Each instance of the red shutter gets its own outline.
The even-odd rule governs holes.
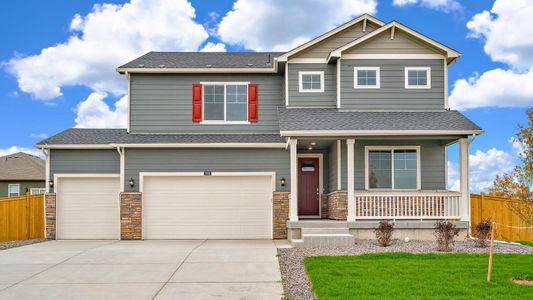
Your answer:
[[[200,84],[193,84],[192,87],[192,122],[201,122],[202,120],[202,85]]]
[[[258,122],[258,84],[249,84],[248,89],[248,121],[251,122]]]

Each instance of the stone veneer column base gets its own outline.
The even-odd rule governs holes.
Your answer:
[[[328,218],[334,220],[347,220],[347,191],[334,191],[328,195]]]
[[[45,220],[46,238],[49,239],[56,239],[56,194],[54,193],[49,193],[45,194]]]
[[[120,194],[120,220],[121,240],[142,240],[142,193],[134,192],[124,192]]]
[[[287,222],[289,218],[289,192],[274,192],[273,195],[273,239],[287,239]]]

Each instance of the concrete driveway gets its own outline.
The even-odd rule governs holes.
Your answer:
[[[0,251],[0,299],[197,299],[280,299],[283,294],[275,241],[267,240],[244,240],[240,241],[208,240],[206,241],[53,241]]]

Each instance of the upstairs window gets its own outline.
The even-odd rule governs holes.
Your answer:
[[[324,92],[324,72],[320,71],[308,71],[304,72],[299,72],[299,92]]]
[[[410,89],[414,89],[418,88],[423,89],[427,89],[431,88],[431,69],[428,67],[405,67],[405,88]]]
[[[248,83],[203,83],[203,122],[208,123],[212,122],[239,123],[248,122]]]
[[[354,88],[380,88],[380,67],[354,67]]]

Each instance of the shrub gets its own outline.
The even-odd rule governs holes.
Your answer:
[[[454,224],[448,221],[437,221],[434,226],[434,234],[437,241],[438,251],[447,252],[451,251],[451,248],[454,244],[454,238],[459,235],[459,231]]]
[[[376,239],[377,239],[380,246],[385,247],[389,246],[391,244],[392,236],[394,229],[394,224],[391,222],[385,220],[381,220],[383,221],[380,221],[378,227],[374,229],[374,231],[376,235]]]
[[[473,235],[476,239],[474,241],[476,247],[485,248],[487,245],[487,241],[491,232],[492,220],[488,219],[485,219],[474,225],[473,231]]]

